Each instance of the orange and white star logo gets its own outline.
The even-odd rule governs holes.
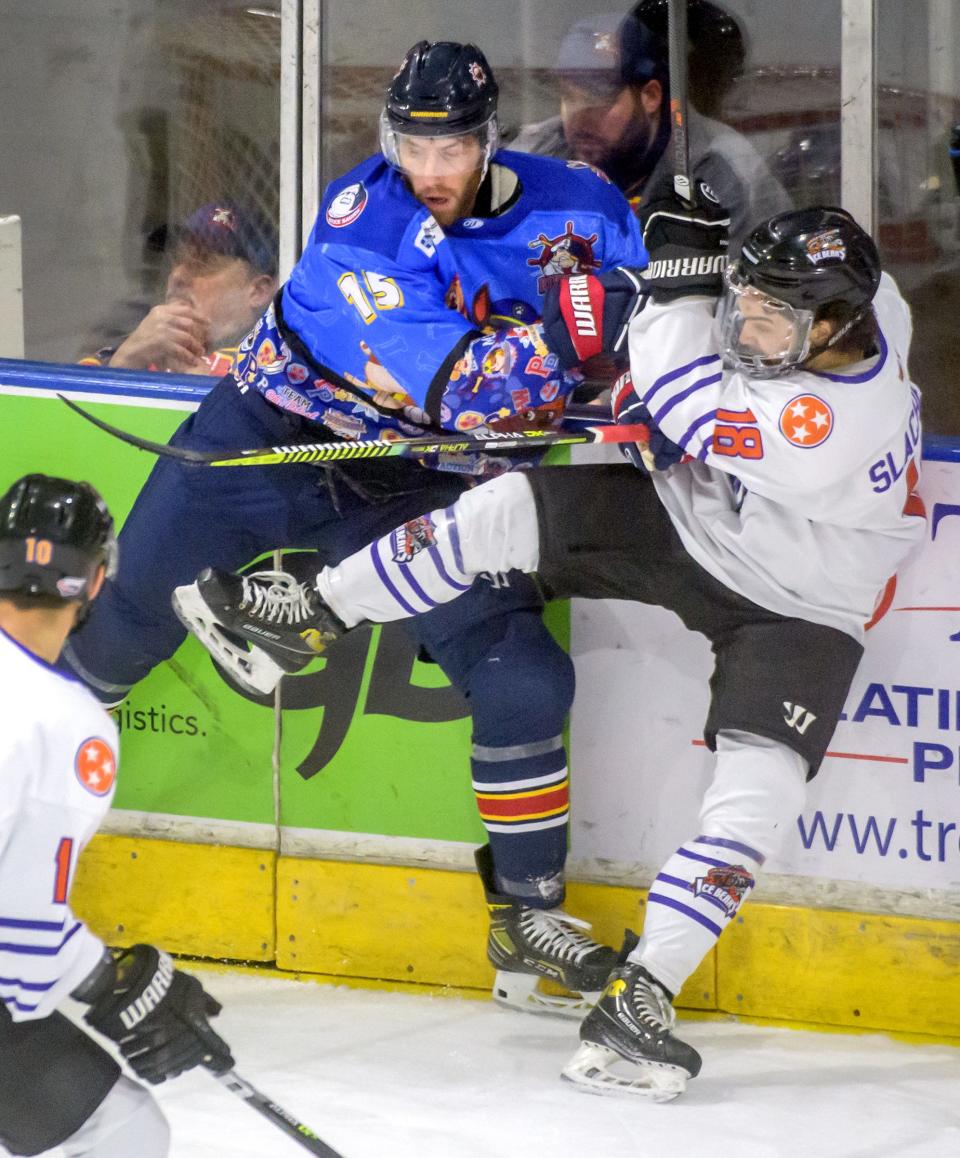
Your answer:
[[[832,410],[826,402],[814,395],[802,395],[794,398],[786,405],[781,413],[779,423],[780,429],[786,439],[795,446],[806,448],[816,447],[824,443],[831,433],[834,421]]]
[[[112,749],[108,743],[99,737],[91,737],[83,742],[78,749],[75,758],[75,769],[77,777],[83,787],[97,796],[105,796],[113,786],[116,774],[116,758]]]

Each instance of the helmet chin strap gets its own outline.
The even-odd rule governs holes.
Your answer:
[[[827,341],[816,347],[811,347],[802,358],[798,360],[798,364],[802,365],[814,359],[831,348],[865,317],[872,308],[872,305],[868,305],[836,330]]]

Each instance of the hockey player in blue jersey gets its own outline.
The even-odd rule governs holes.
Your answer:
[[[244,342],[236,372],[220,381],[171,442],[202,449],[419,433],[441,427],[465,431],[532,410],[557,413],[582,376],[576,366],[596,348],[568,314],[576,357],[559,358],[537,322],[545,290],[569,272],[598,272],[611,315],[628,299],[615,266],[646,263],[638,227],[622,194],[585,164],[497,151],[497,86],[484,55],[471,45],[421,42],[410,51],[391,85],[382,122],[382,151],[330,186],[304,255],[274,303]],[[233,571],[275,546],[313,548],[332,565],[393,526],[454,502],[478,475],[498,473],[511,464],[491,458],[444,459],[445,472],[400,459],[344,465],[326,473],[305,465],[196,472],[165,459],[156,464],[121,533],[123,563],[88,623],[70,642],[66,661],[104,700],[115,701],[182,642],[184,629],[169,607],[174,587],[186,586],[177,611],[239,683],[263,693],[303,663],[303,655],[237,646],[189,584],[206,564]],[[569,793],[562,731],[573,693],[573,665],[542,624],[540,595],[528,577],[513,573],[506,582],[478,579],[453,613],[444,607],[414,623],[414,637],[469,699],[473,720],[472,777],[490,840],[477,856],[491,909],[490,955],[499,972],[496,993],[509,1004],[582,1013],[584,1001],[537,994],[541,974],[577,993],[597,993],[616,956],[561,910]],[[295,621],[297,606],[268,574],[237,578],[238,600],[265,587],[280,597],[283,621]]]

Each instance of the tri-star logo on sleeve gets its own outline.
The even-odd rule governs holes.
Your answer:
[[[75,772],[80,784],[88,791],[97,796],[105,796],[113,786],[116,775],[117,760],[111,746],[104,740],[98,737],[91,737],[84,741],[77,750],[75,757]]]
[[[814,395],[805,394],[795,397],[786,405],[781,413],[779,423],[781,432],[790,443],[798,447],[807,448],[817,447],[826,441],[832,431],[834,420],[830,406],[820,398]]]

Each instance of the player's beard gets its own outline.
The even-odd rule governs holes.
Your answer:
[[[439,225],[445,227],[470,214],[474,206],[478,189],[481,182],[481,173],[477,172],[458,182],[446,182],[441,179],[426,179],[408,178],[414,196],[428,208]]]

